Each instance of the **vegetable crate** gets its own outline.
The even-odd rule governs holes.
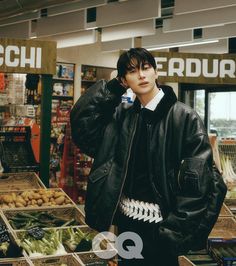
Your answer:
[[[57,256],[49,256],[46,258],[34,258],[30,259],[32,262],[34,266],[58,266],[62,265],[67,266],[82,266],[80,261],[78,260],[76,256],[72,254],[67,254],[69,255]]]
[[[6,173],[0,174],[0,191],[18,190],[33,189],[46,188],[42,181],[41,181],[39,177],[36,173],[32,172],[24,172],[20,173]]]
[[[210,255],[208,251],[204,249],[204,250],[195,251],[191,251],[187,254],[183,256],[179,256],[178,260],[179,262],[179,266],[201,266],[216,266],[218,265],[214,258]]]
[[[9,229],[9,228],[5,222],[2,217],[2,213],[1,212],[0,221],[0,265],[29,265],[23,258],[23,252],[22,248],[19,247],[12,233]]]
[[[209,238],[213,238],[228,239],[236,238],[236,222],[234,218],[232,217],[218,217],[217,221],[212,230],[209,236]]]
[[[14,231],[13,237],[20,243],[29,258],[31,259],[37,256],[46,258],[53,255],[62,255],[71,254],[77,252],[89,252],[92,248],[92,241],[97,233],[97,232],[91,229],[87,226],[76,226],[78,227],[56,228],[49,228],[32,232],[32,230],[20,230]]]
[[[223,203],[219,216],[222,217],[233,217],[234,216],[232,212],[228,206],[224,203]]]
[[[46,207],[57,207],[76,206],[75,204],[67,195],[62,189],[58,188],[52,188],[48,189],[40,188],[42,189],[13,190],[0,192],[0,209],[19,208],[38,208],[40,209]]]
[[[34,264],[31,264],[33,263],[24,258],[19,258],[17,259],[5,259],[1,260],[0,258],[0,266],[34,266]]]
[[[103,258],[102,253],[103,255],[104,251],[93,253],[95,252],[87,252],[79,253],[75,253],[77,256],[79,261],[81,261],[81,265],[83,266],[90,265],[107,266],[117,266],[117,258],[114,257],[114,250],[110,250],[112,251],[107,251],[105,252],[110,252],[111,259],[107,259]],[[106,255],[110,255],[108,254],[106,253]]]
[[[83,225],[85,225],[83,213],[75,206],[66,207],[62,208],[63,207],[54,208],[50,207],[41,209],[37,208],[33,209],[22,209],[2,210],[3,218],[9,226],[13,232],[13,234],[15,230],[26,230],[32,227],[48,228],[57,227]]]
[[[236,239],[227,240],[215,239],[209,239],[208,244],[209,251],[213,257],[217,260],[218,264],[218,265],[225,266],[229,266],[236,265]]]
[[[31,130],[29,126],[0,126],[0,156],[2,165],[5,172],[19,172],[27,171],[39,172],[39,165],[36,161],[34,155],[31,144]]]

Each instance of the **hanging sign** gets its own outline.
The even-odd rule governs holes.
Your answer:
[[[153,52],[157,65],[158,75],[158,80],[165,82],[192,83],[220,84],[236,84],[236,54],[199,54],[193,53],[161,52]]]
[[[24,40],[16,39],[0,38],[0,72],[6,72],[41,74],[52,74],[52,75],[56,73],[56,42],[49,41]]]

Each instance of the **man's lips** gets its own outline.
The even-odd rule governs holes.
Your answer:
[[[150,82],[143,82],[139,83],[139,86],[143,86],[148,84]]]

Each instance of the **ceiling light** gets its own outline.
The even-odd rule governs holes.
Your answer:
[[[220,41],[218,40],[209,40],[205,41],[196,42],[188,43],[183,43],[175,44],[168,46],[161,46],[146,48],[147,50],[151,51],[156,50],[167,49],[177,47],[183,47],[187,46],[200,45],[212,43],[216,43]]]

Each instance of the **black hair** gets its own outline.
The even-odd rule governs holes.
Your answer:
[[[122,53],[119,58],[117,64],[118,77],[125,77],[126,74],[130,68],[136,67],[148,63],[155,69],[157,68],[156,63],[154,58],[152,54],[144,48],[131,48],[131,49]]]

